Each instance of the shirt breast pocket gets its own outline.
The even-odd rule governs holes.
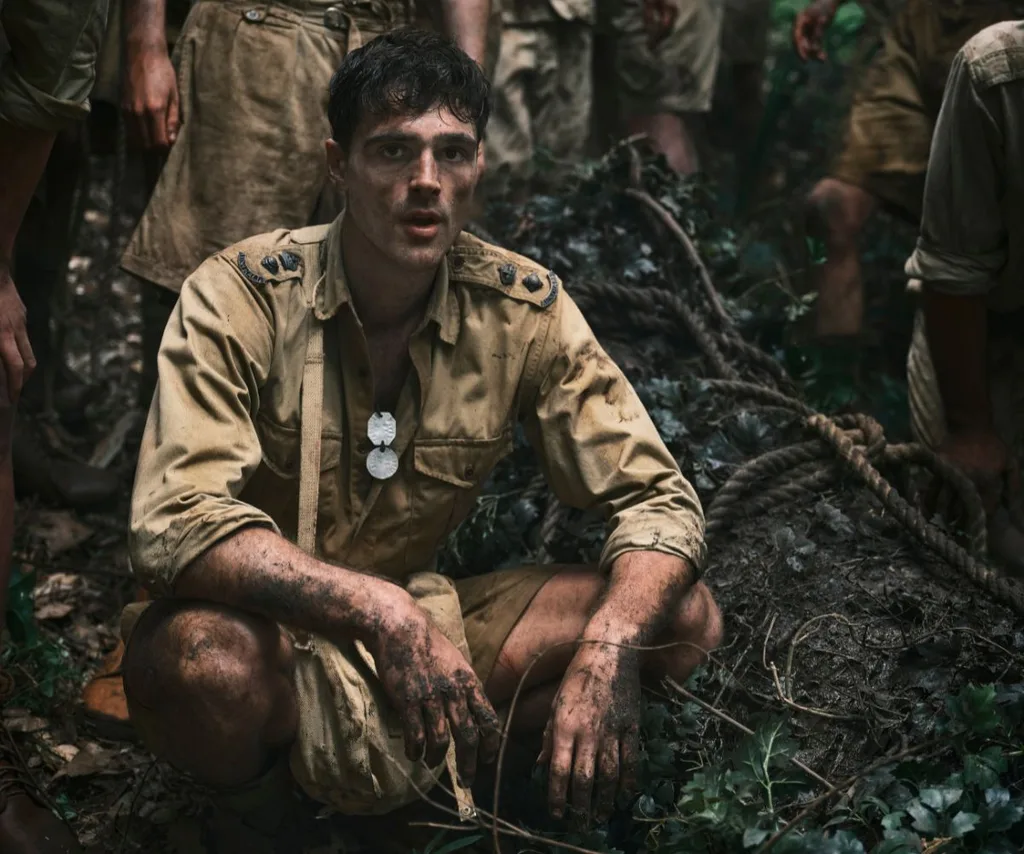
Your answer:
[[[497,463],[513,449],[512,432],[510,427],[497,437],[485,439],[459,439],[420,437],[413,442],[413,473],[410,506],[410,524],[406,564],[410,570],[426,565],[435,556],[445,537],[469,515],[483,487]]]

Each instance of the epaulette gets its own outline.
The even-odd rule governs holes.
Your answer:
[[[562,283],[556,274],[531,259],[485,242],[464,232],[450,250],[447,257],[449,280],[493,288],[514,299],[532,304],[543,309],[556,302]]]

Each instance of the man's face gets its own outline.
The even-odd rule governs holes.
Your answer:
[[[369,244],[400,268],[416,271],[434,270],[468,220],[477,177],[477,143],[474,126],[459,120],[449,110],[433,109],[419,116],[365,117],[357,127],[347,152],[331,140],[327,144],[330,172],[346,193],[346,226],[357,229]]]

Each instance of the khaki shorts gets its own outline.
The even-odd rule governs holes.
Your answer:
[[[843,147],[830,172],[834,178],[864,189],[881,200],[887,207],[917,223],[920,219],[925,175],[934,126],[941,103],[943,89],[955,54],[969,38],[993,23],[1016,17],[1008,5],[997,3],[973,3],[960,5],[926,0],[908,0],[883,36],[883,45],[863,76],[848,117]]]
[[[0,5],[0,119],[15,125],[59,132],[88,115],[90,93],[94,84],[96,63],[107,20],[107,0],[4,0]]]
[[[997,432],[1019,461],[1024,463],[1024,335],[1020,334],[1024,323],[1024,309],[1006,314],[990,314],[989,331],[989,370],[994,424]],[[944,441],[947,431],[942,399],[929,352],[923,313],[918,310],[907,362],[908,392],[912,430],[917,441],[934,449]]]
[[[337,645],[317,636],[305,638],[291,631],[296,654],[295,683],[299,713],[298,734],[290,754],[290,766],[294,778],[308,795],[346,815],[369,815],[390,812],[418,799],[417,789],[429,791],[444,768],[428,769],[405,759],[401,725],[390,709],[377,677],[373,659],[361,644]],[[548,565],[506,570],[455,582],[435,573],[418,573],[407,579],[406,588],[442,631],[468,657],[481,680],[486,683],[505,640],[542,586],[563,567]],[[148,603],[127,606],[122,618],[121,635],[130,644],[131,632]]]
[[[201,0],[191,10],[175,50],[183,124],[151,198],[122,259],[124,270],[175,291],[205,258],[246,237],[279,228],[295,228],[330,219],[337,206],[324,198],[335,195],[328,186],[324,142],[331,135],[326,114],[329,80],[347,52],[405,21],[406,2],[378,0],[323,0],[249,3],[236,0]],[[343,9],[343,14],[326,14],[329,7]]]
[[[497,191],[508,179],[526,180],[532,176],[533,156],[540,149],[544,149],[558,161],[570,164],[582,158],[588,137],[592,96],[591,60],[592,50],[592,26],[584,21],[555,19],[547,22],[508,26],[503,30],[493,84],[493,108],[486,133],[487,185]]]
[[[614,83],[620,116],[672,113],[705,112],[710,109],[719,59],[725,0],[682,0],[671,32],[654,49],[649,46],[643,20],[643,0],[614,0],[608,25],[614,45]]]

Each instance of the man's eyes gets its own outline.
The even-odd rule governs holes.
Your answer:
[[[449,162],[462,162],[468,159],[468,153],[460,147],[446,147],[442,153],[444,159]]]
[[[380,147],[380,153],[387,159],[400,159],[407,154],[407,147],[400,144],[386,144]]]

